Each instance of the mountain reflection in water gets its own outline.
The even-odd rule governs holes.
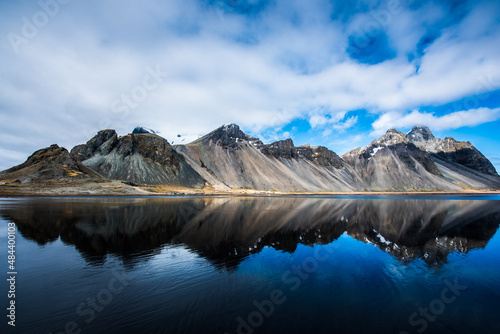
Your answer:
[[[74,245],[90,265],[99,265],[105,262],[107,254],[114,254],[132,263],[135,257],[158,253],[165,244],[181,244],[208,260],[218,268],[235,269],[248,255],[261,252],[266,245],[286,252],[294,252],[298,244],[310,245],[331,243],[345,233],[362,242],[372,244],[395,257],[404,263],[420,258],[432,267],[446,263],[448,255],[452,252],[468,253],[471,249],[484,248],[497,230],[500,222],[500,207],[497,201],[487,200],[379,199],[350,199],[307,197],[293,197],[211,198],[166,199],[138,198],[48,199],[38,199],[7,203],[1,206],[0,214],[4,219],[15,222],[22,236],[41,245],[53,242],[59,238],[65,243]]]

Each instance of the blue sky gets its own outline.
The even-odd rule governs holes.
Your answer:
[[[368,143],[392,127],[405,132],[416,124],[429,126],[436,136],[470,141],[500,169],[500,5],[500,1],[338,0],[242,0],[96,1],[66,0],[0,1],[0,170],[23,162],[34,150],[57,143],[69,149],[88,140],[100,129],[113,128],[122,136],[139,124],[154,129],[171,142],[186,143],[226,123],[237,123],[246,132],[268,142],[291,137],[296,144],[324,145],[340,154]]]

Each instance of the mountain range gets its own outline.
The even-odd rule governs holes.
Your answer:
[[[85,144],[75,146],[70,152],[64,148],[55,145],[36,151],[23,163],[0,173],[0,180],[4,184],[38,184],[49,181],[69,181],[73,180],[94,181],[118,180],[132,187],[161,185],[228,192],[238,189],[249,189],[258,191],[297,192],[409,191],[451,191],[500,189],[500,178],[491,162],[469,142],[461,142],[449,137],[442,139],[436,138],[426,126],[416,126],[406,134],[391,128],[385,135],[364,147],[355,149],[340,156],[326,147],[305,145],[295,146],[292,140],[288,139],[266,144],[257,138],[246,135],[237,124],[227,124],[188,144],[171,146],[166,140],[150,129],[138,127],[131,133],[121,137],[112,129],[101,130]]]

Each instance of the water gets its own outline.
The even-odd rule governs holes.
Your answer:
[[[298,197],[195,198],[42,198],[0,199],[0,258],[5,276],[7,271],[7,225],[14,221],[18,229],[16,242],[16,328],[8,327],[6,317],[2,314],[2,333],[338,333],[500,333],[500,293],[500,198],[496,196],[452,197],[429,196],[425,197]],[[2,305],[8,305],[7,295],[1,292]],[[10,288],[4,280],[2,292]]]

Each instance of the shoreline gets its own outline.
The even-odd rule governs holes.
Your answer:
[[[135,189],[133,189],[109,187],[109,189],[80,189],[80,187],[56,187],[38,188],[20,187],[4,189],[4,186],[0,186],[0,198],[29,197],[125,197],[214,197],[282,197],[291,196],[298,197],[302,196],[311,197],[335,196],[342,197],[348,196],[357,197],[369,196],[386,197],[421,197],[428,196],[432,197],[449,196],[465,196],[463,197],[478,195],[500,195],[500,190],[478,190],[450,191],[384,191],[322,192],[294,192],[262,191],[246,189],[236,189],[229,191],[222,191],[185,188],[187,189],[172,188],[164,191],[152,191],[147,187],[130,187]]]
[[[311,197],[336,196],[340,197],[345,196],[359,197],[366,196],[404,197],[417,196],[467,196],[500,194],[500,189],[464,189],[460,191],[441,191],[437,190],[421,191],[388,190],[384,191],[323,191],[319,192],[307,191],[292,191],[288,192],[276,191],[263,191],[245,188],[237,189],[217,189],[211,186],[206,186],[200,189],[161,185],[137,185],[119,181],[99,181],[87,182],[82,180],[76,181],[49,181],[33,183],[8,183],[0,184],[0,197],[117,197],[171,197],[194,196],[217,197],[244,197],[249,196],[270,197],[293,196],[306,196]]]

